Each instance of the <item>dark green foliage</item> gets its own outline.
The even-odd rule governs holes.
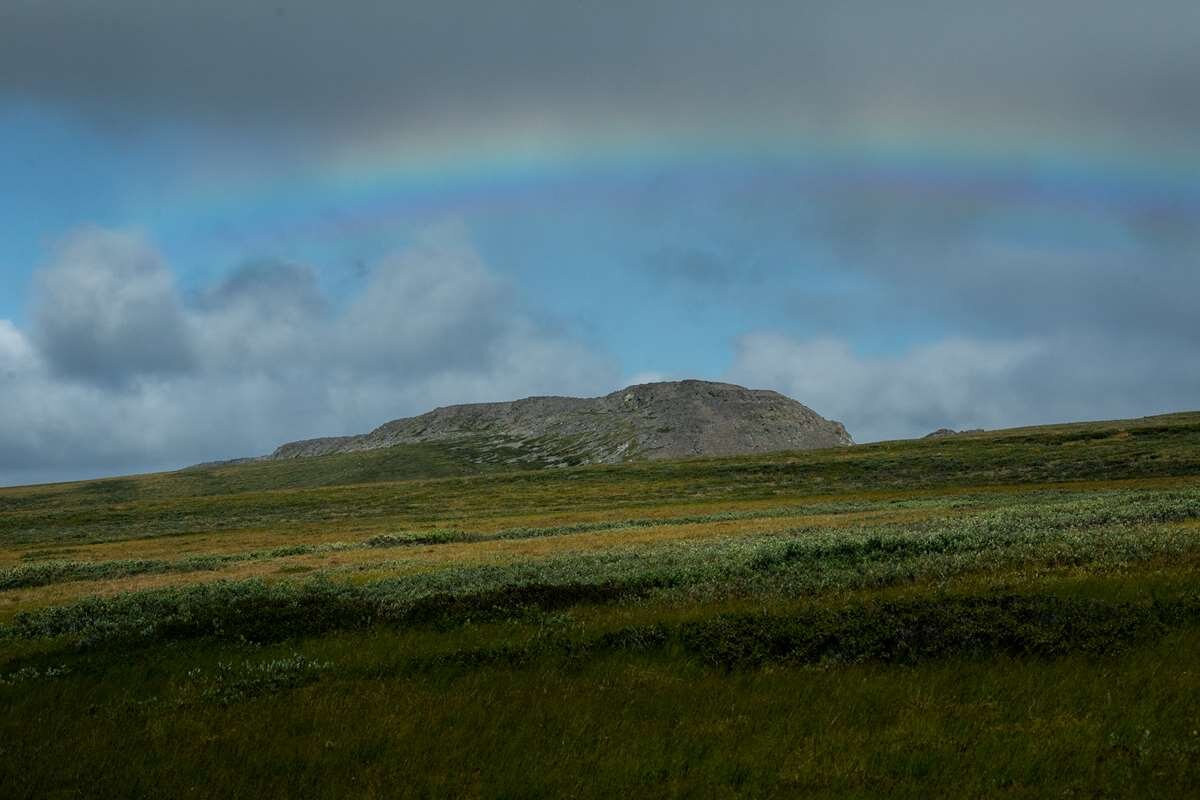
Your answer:
[[[706,665],[724,668],[757,668],[768,664],[833,665],[870,662],[913,665],[927,660],[952,657],[993,658],[998,656],[1052,658],[1075,654],[1109,656],[1132,644],[1156,639],[1179,627],[1200,625],[1200,594],[1193,593],[1147,602],[1111,602],[1097,599],[1005,593],[975,595],[933,595],[916,599],[809,607],[787,616],[769,612],[719,615],[678,625],[655,624],[626,627],[589,639],[566,632],[537,635],[524,644],[464,650],[415,663],[422,670],[447,667],[474,668],[484,665],[523,665],[545,657],[594,659],[616,653],[679,652]]]
[[[785,618],[768,613],[719,617],[686,625],[680,635],[685,650],[713,665],[725,667],[744,667],[776,662],[802,664],[876,662],[913,664],[925,660],[950,656],[982,657],[1009,656],[1059,657],[1072,653],[1109,654],[1133,642],[1160,636],[1173,625],[1200,623],[1200,595],[1192,595],[1165,602],[1112,604],[1097,600],[1009,594],[977,597],[933,596],[916,600],[871,604],[835,610],[825,609]]]
[[[453,530],[435,530],[429,531],[395,534],[380,534],[364,540],[363,545],[370,548],[382,548],[478,541],[483,539],[483,535]]]
[[[311,684],[320,679],[321,672],[332,666],[309,658],[294,652],[290,657],[275,659],[267,661],[219,662],[210,674],[201,668],[190,670],[186,677],[200,698],[223,705],[229,705],[257,697]]]
[[[1200,642],[1196,588],[1187,578],[1166,582],[1147,573],[1076,585],[1059,581],[1028,592],[981,590],[815,602],[789,611],[717,613],[698,607],[684,620],[607,626],[602,618],[532,613],[510,622],[441,632],[368,631],[299,641],[277,650],[207,640],[131,654],[123,649],[32,655],[0,685],[0,780],[7,796],[341,796],[348,785],[365,796],[737,796],[903,797],[1020,796],[1189,797],[1200,774],[1200,679],[1192,662]],[[1120,599],[1140,583],[1154,584],[1158,601]]]

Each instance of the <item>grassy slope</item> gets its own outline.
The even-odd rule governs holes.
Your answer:
[[[1094,423],[810,453],[517,472],[477,463],[478,453],[418,448],[0,491],[0,643],[0,782],[7,796],[608,796],[613,794],[713,796],[1188,796],[1200,776],[1200,678],[1193,662],[1200,636],[1200,413],[1126,422]]]
[[[430,454],[420,446],[335,456],[36,487],[0,489],[0,542],[64,541],[190,533],[268,525],[374,520],[413,524],[468,518],[533,515],[677,505],[705,500],[725,502],[800,496],[1009,484],[1175,477],[1200,474],[1200,414],[1182,414],[1136,421],[1066,425],[928,441],[907,441],[804,453],[515,472],[484,469]],[[438,478],[444,471],[464,476]]]

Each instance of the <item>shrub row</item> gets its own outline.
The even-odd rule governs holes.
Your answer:
[[[1113,567],[1156,556],[1178,554],[1200,546],[1195,530],[1130,522],[1129,514],[1117,521],[1086,505],[1051,511],[1009,510],[926,525],[843,528],[800,528],[782,533],[673,542],[657,546],[568,554],[546,559],[499,565],[460,566],[357,585],[332,579],[332,572],[301,582],[226,581],[84,599],[69,605],[20,614],[2,634],[33,638],[68,635],[87,641],[172,638],[212,635],[271,640],[312,632],[385,623],[457,624],[467,620],[511,616],[529,608],[550,609],[633,598],[652,593],[686,592],[690,596],[800,596],[838,589],[873,586],[1027,564]],[[1087,516],[1109,519],[1108,524],[1079,528],[1069,522]],[[1154,505],[1142,511],[1146,516],[1169,513]]]
[[[0,591],[77,580],[112,579],[150,573],[176,573],[217,570],[232,563],[364,548],[379,549],[424,545],[547,537],[628,528],[645,528],[852,512],[890,508],[939,507],[945,500],[930,500],[849,503],[824,506],[800,506],[675,517],[626,519],[542,527],[517,527],[486,534],[459,530],[434,530],[375,535],[361,542],[296,545],[243,553],[197,556],[178,560],[46,561],[0,570]],[[899,550],[945,548],[953,542],[961,543],[963,530],[978,536],[1003,536],[1033,528],[1074,529],[1116,524],[1143,524],[1200,518],[1200,490],[1163,492],[1113,492],[1066,501],[1043,498],[950,521],[940,520],[878,527],[886,532],[901,530],[938,533],[917,545],[892,539]],[[834,545],[824,556],[857,557],[864,549],[888,547],[884,539],[862,542],[851,538]],[[814,555],[805,547],[798,551],[766,554],[763,558],[786,560]],[[951,536],[940,536],[947,526],[954,527]]]
[[[519,666],[547,657],[585,660],[616,652],[651,653],[673,649],[707,665],[728,669],[759,667],[768,664],[819,665],[871,662],[912,664],[943,657],[989,658],[998,656],[1055,658],[1071,654],[1106,655],[1186,625],[1200,624],[1200,595],[1194,594],[1143,603],[1111,603],[1093,599],[1001,593],[970,596],[939,595],[904,601],[859,603],[837,608],[813,608],[789,615],[765,613],[726,615],[674,625],[656,624],[633,626],[588,639],[568,635],[538,636],[523,644],[471,649],[415,660],[407,667],[418,671],[498,665]]]

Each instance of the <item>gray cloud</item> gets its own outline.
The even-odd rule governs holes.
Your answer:
[[[764,279],[768,271],[763,263],[748,250],[733,248],[720,252],[708,248],[698,247],[666,246],[652,253],[647,260],[650,271],[665,282],[679,286],[700,288],[708,291],[719,290],[723,291],[760,284]]]
[[[508,287],[484,265],[477,253],[465,241],[465,234],[454,226],[430,230],[417,244],[379,263],[347,315],[343,360],[385,369],[396,363],[422,363],[428,368],[476,368],[489,361],[491,344],[503,342],[508,332],[513,301]],[[397,300],[403,302],[403,310],[397,308]]]
[[[694,229],[707,240],[730,226],[738,233],[713,247],[693,248],[677,245],[652,251],[647,262],[648,273],[726,302],[772,310],[826,334],[852,338],[953,331],[973,338],[1017,338],[1065,335],[1147,343],[1177,352],[1200,346],[1200,328],[1195,323],[1194,299],[1200,296],[1200,205],[1187,184],[1150,186],[1108,175],[1084,186],[1043,186],[1034,174],[979,175],[969,171],[890,171],[853,163],[831,175],[787,171],[730,182],[703,211],[694,213]],[[688,234],[671,234],[682,243]]]
[[[461,228],[448,225],[371,267],[366,285],[347,305],[337,308],[319,292],[309,268],[274,264],[243,267],[191,305],[181,302],[160,257],[138,237],[94,228],[75,235],[56,260],[41,271],[31,334],[0,319],[0,380],[6,407],[0,418],[0,484],[182,466],[186,463],[268,451],[285,439],[365,430],[394,417],[421,412],[441,404],[502,399],[547,392],[597,393],[613,389],[620,377],[612,361],[567,334],[542,324],[514,300],[513,291],[477,256]],[[189,356],[165,371],[161,344],[147,350],[138,337],[159,341],[172,330]]]
[[[965,4],[951,0],[886,3],[875,0],[821,0],[733,5],[715,0],[669,0],[580,4],[541,0],[494,3],[460,0],[421,4],[363,0],[334,4],[309,0],[270,5],[219,0],[202,4],[161,3],[154,0],[61,0],[49,3],[16,0],[0,9],[0,93],[58,103],[96,119],[193,118],[238,130],[261,124],[287,126],[292,132],[334,134],[385,124],[397,131],[488,128],[503,120],[534,122],[544,127],[656,125],[736,126],[749,117],[767,125],[785,120],[836,133],[896,124],[936,131],[949,121],[983,130],[1015,124],[1047,132],[1147,137],[1192,148],[1199,118],[1200,10],[1192,0],[1150,0],[1135,6],[1114,0],[1021,0],[1000,4]]]
[[[907,309],[960,331],[986,335],[1089,333],[1123,340],[1152,339],[1171,346],[1200,345],[1200,331],[1194,323],[1194,298],[1200,296],[1200,242],[1189,244],[1177,239],[1168,247],[1136,230],[1135,212],[1046,211],[1037,209],[1037,197],[1024,197],[956,217],[923,218],[907,212],[893,218],[882,212],[871,228],[840,239],[843,269],[875,285],[877,293],[898,309]],[[1200,222],[1199,213],[1192,215],[1193,223]]]
[[[260,317],[268,317],[284,314],[319,315],[325,311],[326,301],[321,293],[315,272],[311,267],[275,261],[264,260],[243,264],[218,285],[207,292],[200,299],[201,306],[213,309],[234,306],[249,306],[251,311]]]
[[[117,235],[101,230],[89,230],[68,238],[51,263],[37,274],[37,301],[33,310],[33,338],[53,370],[65,376],[121,383],[137,375],[162,375],[189,370],[193,360],[185,329],[186,322],[174,288],[171,273],[155,252],[135,237]]]

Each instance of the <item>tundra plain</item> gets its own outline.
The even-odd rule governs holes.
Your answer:
[[[1188,797],[1200,779],[1200,413],[1054,426],[804,452],[540,469],[479,462],[470,439],[0,491],[0,783],[5,797],[595,797],[611,795],[721,797],[973,796]]]

